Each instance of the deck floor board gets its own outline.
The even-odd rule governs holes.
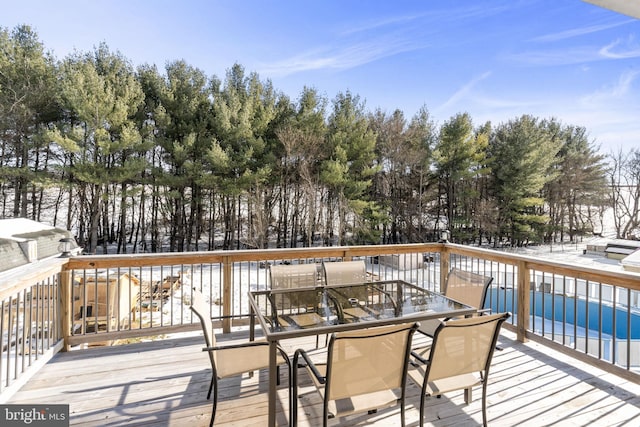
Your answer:
[[[71,426],[208,426],[212,402],[205,400],[211,373],[207,354],[202,352],[203,339],[196,335],[111,347],[98,347],[58,354],[6,403],[27,403],[70,404]],[[538,343],[519,344],[512,333],[503,330],[500,342],[504,350],[495,352],[488,390],[488,419],[490,425],[507,426],[621,426],[640,425],[640,385],[608,373],[556,352]],[[216,426],[265,426],[267,417],[267,371],[262,371],[252,376],[247,375],[221,380]],[[427,398],[426,426],[476,426],[481,424],[481,389],[476,388],[471,405],[464,405],[463,392],[450,393],[440,398]],[[319,396],[308,387],[310,380],[301,374],[304,395],[298,401],[300,426],[314,426],[321,424],[321,402]],[[334,420],[332,425],[351,426],[400,426],[399,408],[390,408],[371,415],[360,415]],[[420,389],[412,384],[408,386],[406,411],[407,425],[418,426]],[[288,418],[287,371],[282,368],[282,384],[278,392],[278,424],[286,425]],[[302,340],[283,342],[288,352],[302,346],[308,348],[315,346],[315,337]],[[220,342],[246,341],[248,333],[244,330],[220,337]]]

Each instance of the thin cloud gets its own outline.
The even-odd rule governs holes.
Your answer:
[[[633,71],[626,71],[622,73],[617,81],[614,85],[604,88],[594,93],[581,98],[581,102],[583,105],[590,106],[598,105],[604,102],[624,98],[631,90],[634,82],[640,74],[640,70]]]
[[[633,36],[625,40],[619,39],[602,47],[586,46],[578,46],[562,49],[531,51],[508,55],[507,54],[506,59],[525,64],[539,66],[554,66],[561,65],[582,64],[596,61],[626,59],[640,57],[640,44]]]
[[[640,55],[640,45],[636,42],[634,38],[631,38],[626,41],[618,40],[600,49],[599,53],[602,57],[612,59],[625,59],[639,57]]]
[[[282,77],[301,72],[319,70],[341,70],[355,68],[397,54],[424,49],[429,46],[433,37],[427,35],[425,31],[435,33],[448,21],[460,23],[460,20],[472,20],[501,13],[511,7],[502,5],[492,8],[475,6],[466,8],[431,10],[427,12],[390,17],[357,25],[351,25],[349,29],[340,33],[332,45],[342,47],[318,48],[278,61],[258,66],[260,74],[275,77]]]
[[[465,98],[478,83],[486,79],[492,74],[489,70],[481,75],[473,79],[464,85],[459,89],[444,103],[437,108],[436,107],[436,111],[441,111],[450,107],[458,103],[461,99]]]
[[[449,25],[448,22],[455,22],[459,24],[462,20],[476,20],[490,16],[497,15],[509,9],[513,9],[513,5],[506,4],[493,7],[487,7],[486,5],[461,8],[455,8],[433,9],[428,12],[419,13],[408,15],[403,15],[364,23],[360,25],[354,25],[342,33],[342,35],[349,35],[366,32],[377,31],[385,27],[404,27],[413,22],[417,23],[424,28],[426,26],[436,26]]]
[[[538,42],[552,42],[572,38],[590,34],[613,28],[635,22],[636,20],[631,19],[625,21],[608,24],[595,25],[563,31],[533,38],[531,41]]]
[[[640,57],[640,46],[635,47],[631,47],[625,50],[621,49],[617,49],[620,45],[619,41],[600,48],[584,46],[563,50],[532,51],[508,55],[504,56],[508,60],[527,65],[540,66],[556,66],[588,63],[597,61],[627,59]]]
[[[474,6],[447,10],[443,17],[448,19],[453,22],[459,22],[462,20],[467,20],[476,21],[480,18],[485,18],[498,15],[509,10],[518,10],[518,2],[507,2],[504,4],[499,4],[492,7],[489,7],[485,4]]]
[[[363,24],[359,26],[353,26],[346,30],[341,33],[342,36],[347,36],[358,33],[367,32],[374,30],[378,30],[381,28],[391,26],[404,25],[417,20],[427,15],[428,14],[422,13],[424,14],[408,15],[402,16],[392,17],[382,20],[375,21]]]
[[[533,51],[516,54],[507,55],[505,59],[526,65],[545,66],[552,66],[578,64],[587,62],[591,62],[604,59],[600,53],[598,48],[590,47],[577,47],[573,49],[541,51]]]
[[[280,61],[260,67],[260,74],[272,76],[285,76],[300,72],[326,69],[343,70],[358,67],[371,62],[400,53],[422,49],[426,46],[405,40],[391,40],[384,43],[378,41],[362,43],[357,43],[335,50],[319,50],[299,55]]]

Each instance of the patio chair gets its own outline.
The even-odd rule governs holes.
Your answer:
[[[326,286],[337,285],[346,285],[350,284],[359,285],[369,281],[364,260],[358,260],[356,261],[328,262],[323,262],[323,268]],[[340,312],[346,322],[350,319],[354,319],[378,315],[377,311],[368,308],[369,296],[364,288],[349,288],[350,296],[361,302],[365,302],[364,306],[357,304],[343,304],[340,308]]]
[[[493,280],[493,277],[483,275],[454,268],[448,273],[444,291],[444,295],[449,298],[478,309],[478,314],[487,314],[490,310],[484,308],[487,291]],[[421,321],[420,332],[428,336],[433,337],[436,329],[442,321],[438,319]]]
[[[472,400],[471,391],[474,386],[482,385],[482,406],[483,424],[487,426],[486,415],[486,398],[489,370],[492,358],[502,323],[509,317],[509,313],[498,314],[451,320],[444,322],[436,329],[431,346],[420,351],[412,351],[412,366],[407,375],[417,384],[422,387],[420,409],[420,426],[424,426],[425,397],[430,396],[438,396],[451,391],[465,389],[465,403],[469,404]]]
[[[493,277],[454,268],[448,273],[445,291],[445,295],[450,298],[471,306],[476,307],[480,310],[483,310],[484,305],[488,288],[493,281]]]
[[[336,418],[358,413],[367,412],[371,413],[383,408],[400,405],[401,417],[401,425],[405,425],[405,415],[404,408],[406,380],[411,338],[418,325],[413,323],[334,333],[331,338],[327,349],[326,364],[316,364],[304,349],[299,349],[295,351],[293,366],[297,368],[299,359],[302,358],[314,384],[323,399],[323,426],[327,426],[329,418]],[[293,425],[297,425],[298,369],[294,369],[292,376],[291,420]]]
[[[226,346],[217,346],[209,309],[202,294],[198,290],[193,290],[191,306],[190,307],[200,320],[203,331],[206,347],[202,350],[208,352],[212,370],[212,376],[207,396],[210,400],[213,391],[213,405],[210,426],[213,426],[217,407],[218,379],[234,376],[269,367],[269,344],[265,341],[254,341]],[[285,364],[291,369],[290,361],[285,351],[278,347],[279,353],[277,357],[278,365]]]
[[[318,273],[316,263],[311,264],[275,265],[269,267],[271,288],[273,290],[284,289],[304,289],[293,294],[282,293],[277,297],[286,299],[286,301],[282,300],[276,305],[284,309],[282,315],[278,316],[276,320],[284,326],[288,326],[292,324],[302,327],[323,323],[324,319],[317,311],[320,305],[319,294],[315,289],[318,287]]]
[[[318,277],[318,269],[315,263],[307,264],[275,265],[269,266],[271,289],[275,290],[282,289],[305,289],[293,294],[287,294],[273,295],[272,298],[282,298],[287,300],[279,300],[277,306],[285,308],[279,315],[275,316],[278,323],[282,326],[294,326],[303,328],[325,323],[325,318],[318,311],[322,309],[320,293],[316,291],[319,284]],[[316,349],[319,345],[319,337],[316,337]]]

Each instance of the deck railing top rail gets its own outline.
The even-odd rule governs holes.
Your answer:
[[[380,254],[397,253],[439,252],[444,245],[437,243],[418,243],[416,244],[349,246],[293,248],[207,251],[148,254],[90,255],[69,258],[66,268],[71,269],[90,268],[130,267],[197,263],[208,263],[221,262],[227,258],[235,262],[312,258],[319,259],[323,258],[338,257],[346,258],[354,256],[375,256]]]

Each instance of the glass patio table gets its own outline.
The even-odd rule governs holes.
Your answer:
[[[388,280],[346,285],[255,291],[249,292],[249,301],[251,309],[250,340],[254,339],[256,317],[270,346],[269,369],[269,402],[268,411],[270,427],[276,427],[276,386],[277,380],[276,357],[278,340],[325,334],[341,331],[359,329],[424,320],[471,315],[477,312],[476,308],[468,306],[439,294],[401,280]]]

